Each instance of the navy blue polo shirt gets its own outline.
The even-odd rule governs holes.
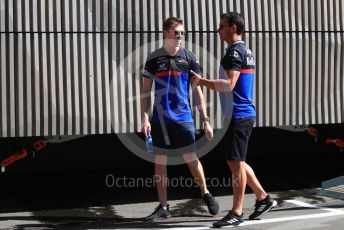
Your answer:
[[[178,123],[193,122],[189,96],[190,80],[191,77],[190,70],[200,74],[201,73],[199,64],[194,54],[186,49],[181,47],[176,55],[172,56],[168,54],[166,50],[162,47],[149,55],[145,64],[143,76],[153,79],[155,84],[155,94],[153,110],[151,121],[155,123],[162,122],[169,123],[173,122]]]
[[[255,107],[253,103],[254,83],[255,75],[255,59],[250,49],[248,49],[243,41],[236,41],[232,46],[228,48],[225,55],[221,61],[221,67],[225,70],[232,70],[239,71],[240,75],[238,80],[233,90],[233,105],[232,118],[237,119],[249,117],[256,117],[256,112]],[[223,97],[221,97],[221,104],[228,103],[228,101],[223,101]]]

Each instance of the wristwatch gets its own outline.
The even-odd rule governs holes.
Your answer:
[[[208,116],[204,117],[203,120],[204,124],[205,122],[209,122],[210,124],[210,120]]]

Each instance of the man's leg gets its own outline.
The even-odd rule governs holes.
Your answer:
[[[232,173],[233,198],[233,204],[232,208],[225,217],[220,220],[213,223],[214,227],[218,228],[231,225],[233,226],[237,226],[241,225],[244,221],[243,214],[243,205],[246,185],[247,181],[246,172],[245,161],[233,160],[227,160],[227,163]]]
[[[205,193],[209,193],[208,189],[207,189],[205,177],[203,167],[201,163],[196,156],[196,154],[194,153],[186,153],[182,155],[184,160],[187,164],[191,173],[198,183],[201,191],[202,197]]]
[[[258,219],[277,205],[277,201],[276,201],[269,196],[264,190],[260,183],[256,177],[254,172],[252,168],[247,164],[246,163],[247,183],[253,191],[254,192],[256,197],[256,201],[255,205],[254,212],[249,215],[249,219]]]
[[[242,214],[243,210],[243,206],[245,191],[247,181],[246,170],[246,165],[245,161],[240,161],[228,160],[227,163],[231,170],[232,174],[233,197],[233,203],[232,210],[235,214],[240,216]]]
[[[166,166],[167,160],[167,156],[165,155],[156,155],[155,158],[155,177],[158,194],[159,201],[165,208],[167,205],[167,170]]]
[[[157,187],[159,201],[160,203],[155,209],[153,213],[146,217],[144,219],[149,222],[153,222],[157,221],[161,219],[169,218],[171,215],[169,210],[169,206],[167,203],[167,170],[166,168],[167,156],[163,155],[155,155],[155,179]]]
[[[246,167],[247,183],[252,190],[254,192],[257,199],[258,200],[262,200],[266,198],[267,194],[261,185],[256,176],[252,168],[246,163]]]
[[[207,188],[204,172],[203,167],[201,163],[198,159],[195,153],[187,153],[183,154],[183,157],[188,166],[190,171],[193,176],[197,181],[201,191],[203,199],[208,208],[209,213],[212,215],[216,215],[219,211],[219,205],[218,203],[213,196],[209,192]]]

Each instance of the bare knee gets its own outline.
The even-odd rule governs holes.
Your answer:
[[[233,174],[237,174],[238,173],[242,170],[245,170],[246,166],[246,165],[245,161],[238,161],[230,160],[232,161],[227,161],[227,163]]]
[[[167,162],[167,156],[163,155],[155,155],[155,163],[156,167],[165,167]]]
[[[198,162],[199,162],[197,157],[195,153],[185,153],[184,155],[183,153],[183,158],[185,162],[186,162],[189,167],[192,167],[198,164]]]

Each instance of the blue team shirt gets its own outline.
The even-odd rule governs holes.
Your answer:
[[[225,55],[221,61],[221,67],[225,70],[232,70],[239,71],[240,75],[238,80],[233,90],[233,105],[232,118],[237,119],[249,117],[256,117],[256,112],[255,107],[253,103],[254,81],[255,77],[255,60],[251,50],[247,48],[245,43],[242,41],[236,41],[232,46],[228,48]],[[229,101],[224,101],[224,94],[220,96],[222,107],[226,107],[226,103]]]
[[[190,69],[197,73],[201,73],[199,64],[193,53],[181,47],[176,55],[170,56],[164,48],[161,48],[149,55],[145,64],[143,76],[153,79],[155,84],[155,94],[153,110],[151,121],[155,123],[162,122],[169,123],[174,122],[178,123],[193,122],[192,114],[190,104],[189,92],[190,84]]]

